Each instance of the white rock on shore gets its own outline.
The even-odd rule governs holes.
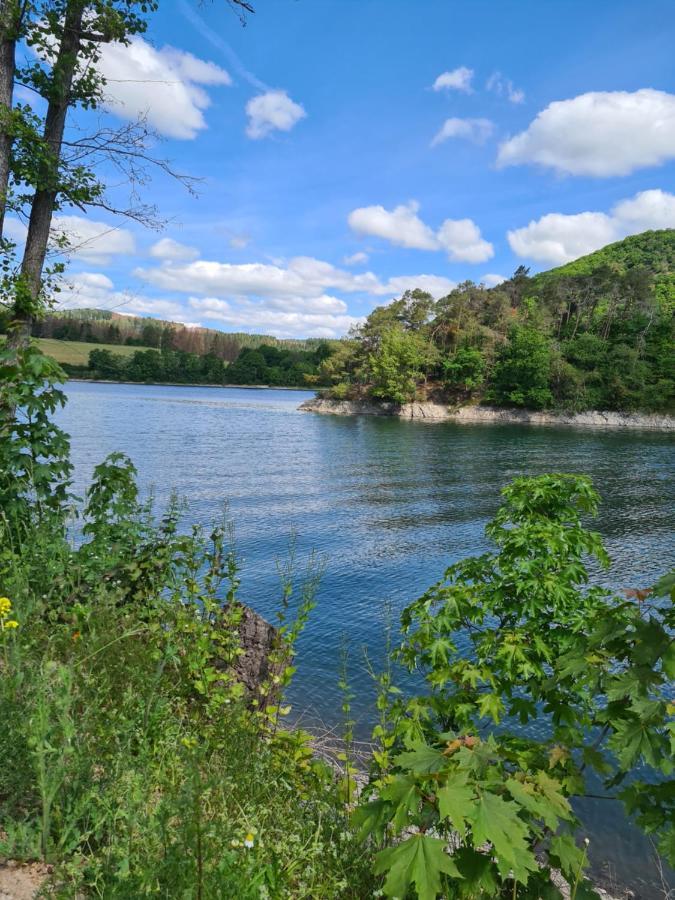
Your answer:
[[[448,421],[460,423],[494,423],[547,425],[620,429],[641,429],[667,431],[675,431],[675,417],[652,413],[625,413],[609,411],[589,411],[578,413],[559,413],[501,408],[476,405],[453,408],[442,404],[426,402],[416,402],[400,405],[392,403],[377,403],[373,401],[359,401],[335,400],[317,397],[303,402],[299,408],[304,411],[337,415],[362,415],[395,416],[400,418],[430,421]]]

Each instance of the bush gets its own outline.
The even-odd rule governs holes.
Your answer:
[[[67,437],[50,423],[49,414],[64,400],[58,389],[58,368],[31,349],[14,366],[6,365],[1,401],[12,412],[13,424],[1,434],[0,594],[0,856],[54,863],[54,886],[58,896],[92,895],[110,897],[363,897],[373,884],[364,853],[350,829],[337,775],[311,753],[308,734],[282,726],[289,711],[280,697],[293,673],[294,644],[311,608],[319,574],[311,559],[301,592],[294,588],[292,567],[283,573],[279,626],[270,673],[250,695],[233,673],[240,653],[237,563],[226,526],[180,530],[180,505],[174,501],[159,521],[139,498],[132,462],[117,453],[97,467],[86,499],[79,546],[72,546],[68,532],[70,497]]]
[[[598,587],[588,587],[587,556],[607,566],[608,559],[598,535],[583,527],[580,516],[595,513],[598,498],[587,478],[563,474],[518,479],[503,491],[504,503],[486,530],[497,550],[450,566],[444,578],[404,612],[401,661],[424,674],[429,692],[404,702],[396,697],[385,679],[381,707],[388,711],[375,733],[381,747],[375,755],[368,800],[354,815],[363,836],[372,835],[378,852],[374,871],[386,874],[385,895],[403,897],[414,887],[419,897],[561,897],[551,878],[553,867],[561,870],[578,898],[595,895],[582,879],[588,856],[570,800],[585,793],[585,770],[594,770],[609,790],[624,785],[617,795],[642,828],[658,835],[661,853],[674,860],[675,815],[672,746],[675,724],[666,689],[675,672],[673,576],[651,591],[635,591],[623,600]],[[527,725],[545,714],[550,730],[544,739],[530,737]],[[647,781],[627,780],[640,767]]]

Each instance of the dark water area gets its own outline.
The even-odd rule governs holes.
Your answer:
[[[241,599],[273,622],[281,593],[275,561],[287,558],[290,535],[295,532],[299,559],[314,550],[325,556],[326,567],[311,620],[299,643],[299,668],[289,696],[295,708],[330,725],[339,722],[341,697],[337,687],[341,643],[347,641],[358,735],[367,738],[374,715],[374,688],[365,663],[365,652],[375,670],[383,665],[386,625],[390,618],[395,629],[401,609],[441,576],[449,563],[489,548],[482,531],[499,506],[499,489],[516,476],[558,471],[589,474],[602,497],[601,511],[593,526],[601,533],[613,562],[610,572],[594,572],[595,581],[617,589],[648,586],[675,563],[675,442],[671,434],[525,426],[409,422],[377,417],[337,417],[298,412],[298,405],[311,394],[296,391],[69,383],[69,402],[58,421],[72,436],[77,492],[82,493],[96,464],[115,449],[131,455],[144,493],[153,488],[160,508],[175,488],[189,503],[188,521],[209,523],[221,517],[225,501],[236,528],[237,547],[242,563]],[[620,885],[630,885],[640,897],[661,897],[651,845],[628,825],[612,801],[584,801],[582,812],[595,863]]]

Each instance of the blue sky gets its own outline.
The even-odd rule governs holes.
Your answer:
[[[144,40],[104,58],[110,121],[124,121],[143,111],[165,139],[157,152],[172,159],[175,167],[201,179],[196,199],[165,177],[157,177],[145,192],[169,223],[159,235],[92,211],[84,225],[79,212],[64,221],[63,229],[85,239],[72,256],[65,306],[93,305],[222,328],[296,336],[339,336],[357,319],[416,283],[438,295],[467,278],[494,283],[522,263],[537,271],[566,261],[621,237],[653,227],[675,227],[675,19],[671,0],[560,2],[461,0],[255,0],[256,12],[243,29],[223,1],[167,0],[151,19]]]

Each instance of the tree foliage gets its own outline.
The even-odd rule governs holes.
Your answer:
[[[675,651],[672,576],[649,591],[630,591],[623,599],[589,583],[588,558],[606,567],[609,561],[599,536],[585,527],[581,520],[596,511],[598,497],[587,478],[568,474],[517,479],[503,491],[503,505],[485,531],[497,549],[452,565],[441,580],[404,611],[400,660],[425,676],[428,692],[405,702],[390,694],[388,722],[375,733],[381,746],[371,777],[371,798],[354,815],[361,832],[391,845],[377,855],[376,871],[387,872],[386,896],[403,896],[413,885],[419,897],[514,896],[532,898],[561,896],[551,879],[552,869],[560,869],[580,897],[593,893],[587,885],[579,892],[587,857],[570,800],[586,793],[586,773],[592,769],[644,830],[655,835],[664,858],[675,861],[673,783],[674,710],[667,691],[675,672]],[[543,718],[548,724],[545,737],[533,737],[528,725]],[[420,830],[415,842],[401,838],[412,829]]]
[[[377,307],[351,335],[351,340],[325,369],[335,396],[357,398],[365,396],[402,403],[415,398],[461,403],[472,397],[499,405],[544,409],[672,410],[675,400],[674,309],[675,231],[669,230],[634,236],[564,267],[532,277],[522,265],[508,281],[492,289],[466,281],[437,301],[420,291],[411,291],[387,306]]]

